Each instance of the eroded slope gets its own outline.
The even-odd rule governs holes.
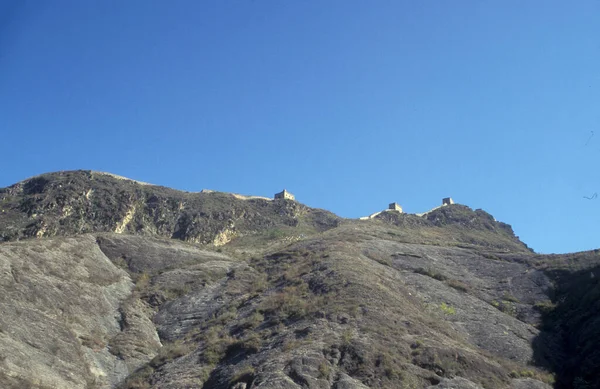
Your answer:
[[[110,235],[97,238],[88,234],[73,238],[57,238],[0,244],[0,364],[0,388],[88,388],[113,387],[154,357],[162,344],[152,319],[155,311],[150,298],[140,292],[147,280],[146,266],[156,271],[182,264],[208,269],[201,274],[212,274],[214,261],[220,263],[217,278],[227,272],[232,261],[222,254],[206,252],[175,241],[144,240],[143,236],[131,241],[124,238],[120,242],[130,247],[119,252],[124,256],[111,261],[101,250],[98,242],[103,242],[110,255]],[[182,280],[179,276],[177,282],[172,281],[161,290],[160,303],[172,298]]]
[[[332,230],[320,236],[292,244],[283,250],[240,260],[239,264],[213,283],[193,286],[184,294],[159,306],[154,320],[162,339],[172,346],[131,377],[124,386],[131,388],[144,387],[177,388],[187,387],[229,388],[239,383],[249,388],[301,388],[420,387],[452,385],[456,387],[545,387],[541,380],[551,380],[551,375],[528,365],[533,355],[531,344],[539,332],[536,327],[540,318],[533,306],[536,301],[546,299],[547,278],[536,270],[528,253],[490,259],[493,254],[466,249],[402,243],[391,239],[389,226],[375,224],[356,235],[351,225]],[[152,275],[147,291],[156,290],[165,275]]]

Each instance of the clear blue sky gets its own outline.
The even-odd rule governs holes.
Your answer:
[[[457,1],[249,0],[163,1],[135,0],[68,1],[0,0],[0,188],[44,172],[75,169],[107,171],[144,181],[190,191],[215,190],[269,196],[285,187],[307,205],[328,209],[344,217],[360,217],[382,209],[390,202],[397,201],[409,212],[421,212],[438,205],[443,197],[452,196],[457,202],[485,210],[513,226],[518,236],[538,252],[566,252],[600,248],[600,198],[584,199],[600,192],[600,1]]]

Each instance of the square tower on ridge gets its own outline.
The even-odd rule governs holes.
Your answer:
[[[395,203],[390,203],[388,207],[389,210],[393,210],[398,211],[401,213],[403,212],[402,208],[399,204],[394,202]]]
[[[295,196],[291,193],[284,189],[282,192],[277,193],[274,195],[274,199],[280,199],[295,200]]]
[[[454,202],[452,198],[450,197],[446,197],[448,198],[443,198],[442,202],[442,206],[449,205],[455,204],[454,203]]]

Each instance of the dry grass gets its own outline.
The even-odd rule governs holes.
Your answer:
[[[466,293],[470,291],[470,286],[463,282],[458,280],[452,279],[450,279],[446,281],[447,285],[455,289]]]

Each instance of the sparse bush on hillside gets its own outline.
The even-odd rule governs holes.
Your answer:
[[[557,305],[550,300],[545,300],[537,302],[534,304],[534,308],[541,312],[541,313],[548,314],[557,307],[555,306]]]
[[[308,288],[289,286],[274,294],[267,297],[262,303],[260,309],[262,313],[271,318],[275,318],[280,321],[291,320],[298,320],[305,317],[313,307],[308,300]],[[304,286],[307,284],[301,284]]]
[[[230,380],[229,385],[232,386],[239,382],[246,382],[251,381],[255,373],[255,369],[251,366],[247,366],[235,372]]]
[[[158,355],[151,360],[149,364],[152,368],[157,368],[173,360],[181,357],[190,353],[194,349],[194,345],[180,341],[165,344],[159,351]]]
[[[352,330],[351,329],[347,329],[342,333],[341,338],[342,345],[349,345],[352,341],[354,338],[354,334]]]
[[[268,239],[279,239],[287,236],[288,234],[287,232],[281,229],[277,228],[268,231],[267,235]]]
[[[493,300],[495,301],[492,301],[491,305],[498,309],[498,310],[511,316],[516,317],[517,315],[517,309],[513,302],[505,300],[500,300],[502,301]]]
[[[79,336],[83,346],[87,347],[96,351],[103,350],[106,346],[106,342],[104,339],[104,335],[97,331],[92,331],[89,336]]]
[[[508,292],[505,292],[503,296],[503,300],[506,301],[514,303],[519,303],[519,299],[517,298],[513,295]]]
[[[228,348],[235,340],[220,326],[213,326],[200,335],[200,340],[204,346],[201,357],[206,364],[211,365],[216,365],[225,355]]]
[[[132,375],[128,377],[127,381],[125,383],[125,389],[148,389],[152,387],[149,381],[151,376],[154,371],[154,369],[148,366],[145,366],[132,374]]]
[[[461,281],[453,279],[451,279],[446,281],[446,284],[451,287],[455,289],[466,293],[470,291],[470,287],[465,283]]]
[[[481,255],[485,258],[493,260],[501,260],[501,258],[494,254],[486,253],[481,253]]]
[[[430,267],[426,268],[419,268],[413,271],[416,273],[428,276],[437,280],[442,281],[446,280],[447,278],[446,276]]]
[[[255,311],[244,320],[239,326],[243,329],[253,329],[257,327],[263,323],[264,321],[264,316],[259,312]]]
[[[330,365],[328,363],[324,362],[323,362],[319,365],[318,369],[319,373],[319,378],[326,379],[328,379],[330,375],[332,370]]]
[[[168,363],[176,359],[186,355],[193,351],[195,345],[179,341],[175,342],[166,344],[161,348],[156,356],[146,365],[138,370],[128,377],[124,384],[125,389],[147,389],[151,388],[150,379],[155,370]]]
[[[443,302],[439,306],[442,312],[448,315],[452,315],[456,314],[456,312],[455,308]]]
[[[518,371],[512,371],[510,372],[510,376],[513,378],[533,378],[537,375],[536,374],[534,371],[530,370],[522,370]]]
[[[210,321],[210,325],[216,325],[223,326],[237,319],[238,312],[235,306],[230,305],[214,313]]]
[[[170,288],[165,288],[163,293],[164,297],[168,300],[172,300],[180,297],[190,293],[192,289],[190,285],[183,285],[179,286]]]
[[[239,339],[234,341],[228,345],[225,351],[225,357],[230,358],[236,355],[241,354],[245,355],[257,353],[260,349],[262,345],[262,341],[257,334],[253,334],[245,339]]]
[[[135,285],[137,291],[141,291],[147,288],[150,282],[150,276],[148,273],[144,272],[139,275],[136,280]]]
[[[252,282],[250,289],[250,294],[254,296],[256,296],[268,289],[268,285],[267,278],[264,274],[261,274],[255,278]]]

